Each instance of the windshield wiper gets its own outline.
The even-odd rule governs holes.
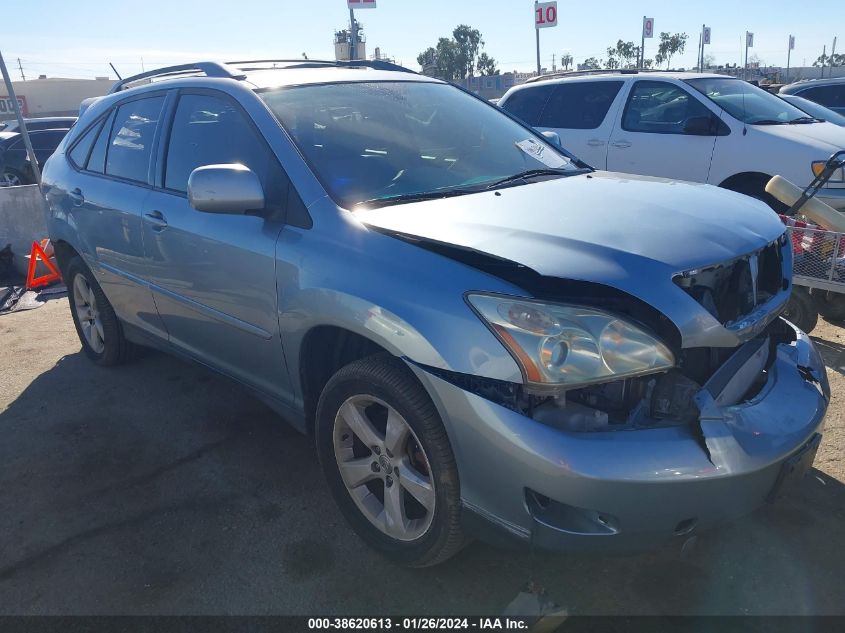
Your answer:
[[[761,120],[749,122],[752,125],[780,125],[787,124],[787,122],[773,119],[763,119]]]
[[[493,182],[484,188],[488,190],[497,188],[514,182],[520,180],[525,180],[529,178],[542,176],[569,175],[576,173],[571,170],[558,169],[552,168],[537,168],[524,171],[501,179]]]
[[[445,198],[474,193],[478,193],[479,189],[461,188],[455,189],[447,189],[424,192],[409,193],[383,197],[372,198],[355,204],[356,208],[364,207],[375,208],[406,202],[419,201]]]
[[[792,124],[805,124],[819,122],[823,122],[822,120],[815,117],[809,116],[803,116],[792,120],[787,123]]]

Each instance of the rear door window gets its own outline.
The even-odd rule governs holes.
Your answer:
[[[553,90],[554,86],[549,84],[545,84],[522,89],[514,92],[507,100],[502,107],[507,111],[527,124],[531,126],[535,126],[539,125],[540,117],[546,103]]]
[[[163,95],[130,101],[117,108],[106,155],[106,174],[112,176],[139,182],[148,182],[148,177],[152,147],[154,142],[164,100]]]
[[[623,81],[588,81],[584,82],[566,82],[556,85],[545,107],[540,120],[540,127],[579,129],[596,129],[602,124],[611,106],[624,83]]]

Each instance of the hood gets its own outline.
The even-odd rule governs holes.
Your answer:
[[[759,130],[773,136],[794,142],[805,144],[809,143],[830,154],[845,148],[845,128],[826,121],[825,122],[804,124],[786,125],[754,126]],[[819,158],[826,158],[826,155]]]
[[[707,185],[636,176],[595,172],[471,195],[384,207],[355,214],[365,224],[384,230],[466,247],[525,265],[544,276],[598,283],[616,288],[645,301],[673,320],[681,331],[686,346],[692,346],[693,339],[700,343],[705,330],[724,329],[671,281],[676,273],[724,262],[757,250],[778,238],[785,230],[778,217],[764,204],[751,198]],[[736,343],[730,336],[723,343]]]

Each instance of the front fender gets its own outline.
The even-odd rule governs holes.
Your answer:
[[[336,234],[332,231],[310,231],[286,227],[277,244],[277,280],[280,332],[292,376],[299,376],[299,358],[303,341],[310,330],[319,326],[335,326],[365,337],[397,356],[422,364],[446,370],[514,382],[522,382],[521,371],[509,353],[465,303],[464,294],[470,290],[484,290],[525,296],[525,292],[486,273],[350,222]]]

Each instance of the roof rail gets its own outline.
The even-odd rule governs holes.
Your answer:
[[[668,72],[649,69],[590,69],[592,70],[569,71],[555,72],[542,75],[528,79],[525,83],[529,83],[558,78],[580,76],[600,74],[637,74],[640,72]]]
[[[227,64],[235,67],[241,70],[245,70],[244,66],[259,64],[286,64],[285,68],[300,68],[343,67],[348,68],[365,67],[374,69],[419,74],[414,71],[405,67],[389,62],[382,60],[322,60],[300,59],[261,59],[259,60],[244,60],[227,62]]]
[[[188,64],[170,66],[142,73],[121,79],[112,86],[109,94],[115,93],[125,89],[128,85],[145,79],[162,78],[169,78],[175,76],[197,74],[203,74],[208,77],[225,78],[240,80],[246,77],[241,73],[234,73],[223,64],[216,62],[199,62]]]

